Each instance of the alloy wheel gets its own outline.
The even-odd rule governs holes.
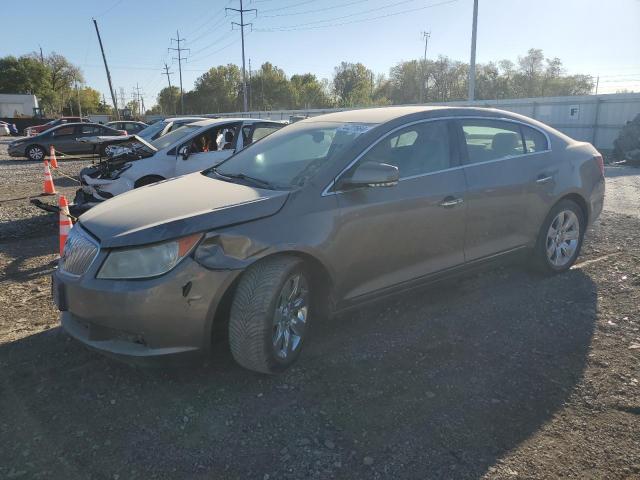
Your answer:
[[[578,246],[580,235],[580,223],[576,214],[570,210],[563,210],[556,215],[549,227],[546,238],[546,254],[549,261],[554,267],[562,267],[570,262]]]
[[[309,288],[305,276],[298,271],[287,278],[279,294],[274,315],[272,341],[275,354],[278,358],[285,360],[298,349],[305,333],[309,307]]]

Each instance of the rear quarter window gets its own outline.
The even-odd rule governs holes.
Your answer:
[[[544,151],[549,149],[548,142],[546,136],[541,132],[531,127],[526,126],[522,126],[522,130],[525,144],[526,153],[532,153]]]

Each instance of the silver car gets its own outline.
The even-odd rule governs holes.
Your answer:
[[[305,120],[285,127],[243,150],[216,167],[123,194],[88,211],[72,229],[52,284],[64,329],[85,344],[107,354],[136,359],[208,352],[216,324],[226,330],[235,360],[249,369],[269,373],[280,372],[294,362],[306,341],[310,323],[321,323],[325,316],[360,303],[461,272],[498,259],[524,254],[537,269],[553,274],[567,270],[577,259],[587,226],[597,218],[603,206],[604,182],[602,157],[591,144],[576,141],[539,122],[500,110],[470,108],[392,107],[334,113]]]

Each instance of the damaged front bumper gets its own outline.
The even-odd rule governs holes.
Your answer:
[[[223,296],[240,271],[208,270],[189,257],[169,273],[155,278],[139,280],[108,280],[94,278],[107,253],[101,252],[86,273],[78,278],[57,269],[53,275],[54,300],[61,312],[60,317],[63,329],[74,338],[89,347],[107,355],[135,361],[163,357],[183,357],[207,352],[211,346],[213,318]]]

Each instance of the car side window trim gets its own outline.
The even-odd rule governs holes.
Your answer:
[[[536,155],[546,153],[551,151],[551,141],[549,135],[544,130],[523,121],[502,117],[491,117],[475,115],[467,116],[454,116],[425,119],[418,120],[401,125],[388,132],[383,136],[371,144],[335,176],[323,190],[321,196],[329,196],[344,193],[344,191],[338,190],[332,190],[346,172],[378,143],[397,131],[416,124],[437,121],[449,121],[450,124],[454,122],[455,128],[459,133],[457,138],[453,137],[450,132],[450,142],[456,143],[455,149],[450,152],[458,154],[450,156],[453,165],[457,159],[458,165],[450,167],[450,168],[399,179],[399,182],[424,176],[438,174],[445,172],[501,161],[516,157],[517,156],[509,156],[482,162],[472,164],[466,163],[467,159],[467,155],[466,146],[461,142],[464,142],[464,138],[459,120],[496,120],[508,122],[529,127],[543,134],[547,143],[547,149],[538,152],[526,153],[517,157]]]

